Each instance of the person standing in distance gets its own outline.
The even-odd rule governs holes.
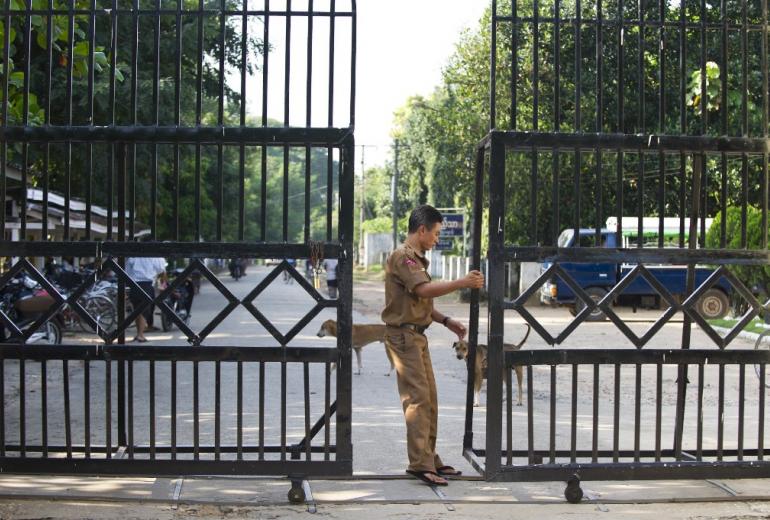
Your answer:
[[[422,205],[413,210],[409,219],[407,240],[390,255],[386,263],[385,292],[385,307],[382,313],[382,319],[386,325],[385,344],[392,356],[397,374],[397,383],[406,422],[409,465],[407,473],[431,485],[447,485],[446,476],[458,476],[462,473],[443,463],[436,451],[438,409],[436,386],[425,331],[432,322],[440,323],[463,339],[467,329],[462,323],[443,314],[434,308],[433,299],[463,288],[478,289],[484,285],[484,276],[478,271],[471,271],[462,279],[451,281],[432,281],[427,269],[429,264],[424,252],[432,249],[438,242],[443,220],[441,213],[430,205]]]
[[[131,257],[126,259],[126,274],[151,298],[155,298],[154,280],[160,276],[165,277],[165,271],[167,264],[165,258],[141,257]],[[148,341],[144,334],[148,326],[151,322],[154,309],[154,305],[150,304],[136,318],[136,327],[137,333],[132,341],[143,343]],[[130,291],[129,297],[135,309],[145,301],[140,294],[135,291]]]
[[[324,259],[323,265],[326,273],[327,289],[330,299],[336,299],[338,290],[337,275],[338,259],[334,258]]]

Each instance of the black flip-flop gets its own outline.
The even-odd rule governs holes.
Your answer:
[[[134,337],[132,341],[133,342],[143,343],[148,341],[148,339],[143,339],[136,337]]]
[[[457,477],[462,475],[461,471],[457,470],[451,466],[445,465],[437,468],[437,472],[439,476],[446,477],[448,476],[453,477]]]
[[[406,473],[411,475],[429,485],[440,486],[447,486],[449,482],[436,482],[428,478],[426,475],[430,474],[436,476],[441,476],[431,471],[426,471],[406,470]]]

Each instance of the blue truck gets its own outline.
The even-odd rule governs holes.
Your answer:
[[[634,265],[610,263],[578,263],[566,262],[558,264],[594,301],[598,302],[635,267]],[[613,303],[619,305],[655,309],[669,307],[658,292],[641,276],[637,276],[618,296]],[[706,291],[697,303],[697,310],[706,319],[722,319],[728,312],[731,287],[724,278],[720,278],[710,289]],[[567,306],[574,316],[585,307],[584,303],[559,276],[549,279],[541,288],[540,299],[542,303],[553,306]],[[687,266],[645,266],[648,271],[680,302],[687,298],[686,288]],[[609,229],[601,229],[601,243],[596,243],[597,236],[595,228],[579,230],[580,247],[600,247],[617,248],[617,232]],[[573,247],[575,240],[573,228],[562,231],[558,241],[558,247]],[[695,285],[696,289],[713,273],[713,269],[706,267],[695,267]],[[604,313],[597,309],[588,316],[587,321],[601,321],[605,319]],[[550,263],[546,262],[541,265],[541,273],[550,268]]]

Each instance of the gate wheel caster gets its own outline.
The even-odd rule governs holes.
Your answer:
[[[566,499],[569,503],[576,504],[580,503],[583,497],[583,491],[580,486],[580,478],[576,475],[572,475],[567,482],[567,485],[565,489],[564,494]]]
[[[295,504],[301,504],[305,502],[306,496],[305,492],[302,486],[302,480],[292,480],[292,486],[288,493],[288,499],[290,503]]]

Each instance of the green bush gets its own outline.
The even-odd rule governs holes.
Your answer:
[[[762,293],[766,295],[770,286],[770,266],[729,265],[729,270],[743,283],[751,290],[755,287]],[[726,213],[727,217],[726,224],[726,249],[737,250],[742,249],[741,240],[741,225],[742,207],[729,207]],[[762,239],[761,210],[753,206],[747,206],[747,248],[751,250],[761,249]],[[706,235],[705,243],[707,248],[714,249],[721,249],[721,222],[724,214],[720,212],[714,220]]]
[[[362,230],[366,233],[392,233],[393,227],[392,217],[387,216],[384,216],[364,221],[362,225]],[[405,236],[408,225],[408,217],[398,220],[398,230],[399,236]]]

